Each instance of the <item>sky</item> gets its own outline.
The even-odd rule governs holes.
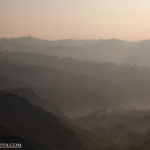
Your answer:
[[[136,41],[141,40],[150,39],[150,0],[0,0],[0,37],[14,37],[31,36],[49,40],[68,39],[104,39],[117,38],[123,40],[132,41]]]

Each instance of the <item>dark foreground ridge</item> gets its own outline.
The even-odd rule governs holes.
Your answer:
[[[28,103],[28,102],[25,98],[9,93],[5,93],[1,92],[0,95],[0,137],[4,137],[3,136],[7,137],[14,136],[18,136],[23,138],[23,140],[27,142],[27,145],[29,145],[35,150],[50,150],[48,149],[57,150],[80,150],[81,145],[80,144],[75,135],[73,130],[68,127],[67,127],[60,122],[57,117],[51,114],[44,111],[40,108],[32,105]]]

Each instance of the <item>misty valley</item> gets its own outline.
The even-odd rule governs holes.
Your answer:
[[[66,40],[50,41],[34,38],[30,37],[10,38],[1,38],[0,41],[0,136],[15,136],[22,137],[25,142],[24,149],[29,150],[150,150],[150,58],[150,40],[145,41],[133,42],[122,41],[117,39],[105,40],[74,40],[70,39]]]

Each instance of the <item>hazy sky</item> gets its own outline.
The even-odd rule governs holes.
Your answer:
[[[150,39],[150,0],[0,0],[0,37],[14,37],[31,35],[35,37],[52,40],[68,38],[83,39],[89,39],[112,38],[117,38],[125,40],[139,40]]]

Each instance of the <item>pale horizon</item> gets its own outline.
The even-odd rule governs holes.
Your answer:
[[[12,0],[14,1],[6,0],[0,0],[0,19],[1,23],[0,28],[0,38],[24,37],[30,35],[41,39],[45,39],[51,41],[67,39],[96,39],[118,39],[128,41],[138,41],[150,39],[150,18],[149,20],[150,11],[149,7],[150,3],[148,0],[109,0],[70,0],[58,0],[54,1],[50,0]]]

